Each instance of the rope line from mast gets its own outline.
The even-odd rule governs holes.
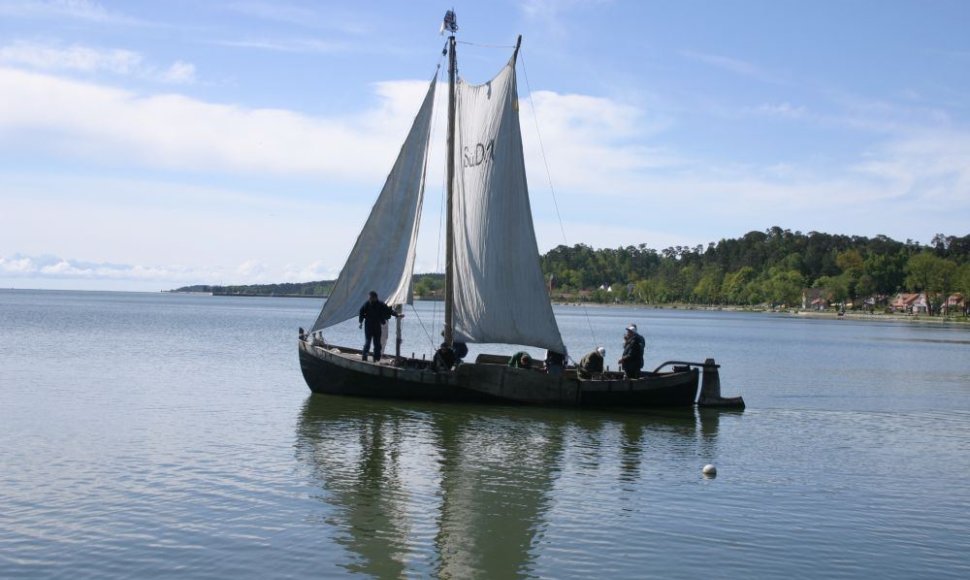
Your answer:
[[[432,335],[428,330],[420,314],[412,303],[409,305],[415,318],[421,327],[427,339],[432,351],[436,350],[437,345]],[[440,270],[441,248],[441,216],[445,213],[439,206],[439,221],[438,244],[436,255],[436,260],[435,271]],[[429,142],[434,144],[435,140],[436,131],[438,127],[438,115],[433,114],[432,117],[429,135]],[[433,328],[437,325],[438,307],[438,301],[435,301],[432,311],[431,324]],[[441,82],[442,69],[441,64],[445,57],[446,51],[439,59],[435,75],[439,77],[437,83]],[[424,174],[426,177],[428,164],[431,154],[431,146],[426,148],[425,157]],[[440,199],[443,204],[444,196],[444,184],[442,184],[442,193]],[[437,104],[437,89],[436,87],[435,100],[435,104]],[[413,280],[412,282],[412,294],[413,292]],[[435,107],[436,112],[439,109]],[[426,178],[422,180],[426,182]],[[425,190],[427,193],[427,186]]]
[[[436,347],[434,341],[431,335],[428,331],[419,313],[412,303],[407,305],[411,307],[412,313],[424,332],[433,351]],[[431,148],[429,144],[425,149],[425,155],[422,172],[422,185],[427,193],[426,181],[428,164],[431,154]],[[437,116],[432,114],[429,130],[429,143],[433,143],[437,125]],[[441,64],[443,57],[439,58],[434,77],[440,77],[441,72]],[[411,293],[413,296],[413,279],[414,273],[412,269]],[[433,311],[432,318],[432,325],[435,321],[436,311]],[[437,99],[437,85],[436,83],[435,99]],[[440,83],[440,78],[436,79]],[[424,205],[422,199],[422,206]]]
[[[411,309],[422,330],[423,330],[431,346],[432,353],[436,349],[433,337],[431,335],[427,329],[417,310],[412,303],[408,305]]]
[[[523,54],[520,50],[517,61],[521,62],[523,75],[526,82],[526,86],[529,92],[529,100],[533,113],[532,117],[535,125],[536,135],[547,178],[562,236],[564,245],[569,246],[568,240],[566,235],[553,182],[538,123],[538,114],[533,97],[533,91],[530,85]],[[595,345],[598,340],[585,304],[581,302],[585,318]]]
[[[439,274],[442,270],[442,237],[445,225],[444,221],[446,218],[447,176],[447,167],[441,175],[439,202],[439,224],[437,240],[435,267],[435,272]],[[432,324],[435,329],[438,325],[439,301],[435,299],[432,311]],[[432,351],[436,348],[434,339],[429,335]],[[444,57],[447,53],[447,40],[446,42],[441,61]],[[436,114],[434,122],[437,126],[438,119]],[[439,71],[439,75],[444,75],[444,71]],[[447,155],[445,155],[445,165],[447,165]],[[443,82],[439,77],[439,82]]]
[[[456,40],[456,43],[466,45],[478,47],[489,48],[503,48],[501,49],[515,48],[515,45],[493,44],[476,43],[468,41],[460,41]]]

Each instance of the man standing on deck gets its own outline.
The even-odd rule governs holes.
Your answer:
[[[382,352],[381,337],[383,327],[391,317],[404,318],[404,314],[398,314],[385,303],[379,300],[377,291],[370,291],[368,299],[359,310],[359,327],[364,328],[365,342],[362,353],[362,360],[366,361],[373,341],[374,356],[374,362],[380,361]]]
[[[623,353],[619,361],[620,366],[622,367],[627,378],[632,379],[638,379],[644,363],[643,357],[645,348],[645,339],[637,332],[637,328],[635,324],[631,324],[625,329]]]

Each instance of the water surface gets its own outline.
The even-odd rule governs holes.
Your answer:
[[[635,321],[648,340],[647,366],[671,359],[718,359],[725,395],[743,394],[749,406],[745,412],[614,413],[384,402],[310,395],[297,367],[296,328],[313,322],[319,300],[82,292],[0,291],[0,578],[176,578],[417,577],[817,577],[962,578],[970,574],[970,493],[965,474],[970,466],[970,334],[965,327],[901,322],[862,322],[726,312],[559,307],[556,315],[575,358],[602,343],[615,366],[624,326]],[[406,351],[428,352],[440,323],[440,305],[420,302],[405,320]],[[355,323],[333,330],[333,337],[356,344],[360,339]],[[719,476],[706,480],[700,467],[716,463]]]

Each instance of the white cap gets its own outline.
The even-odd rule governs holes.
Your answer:
[[[606,352],[606,349],[603,347],[601,346],[596,348],[597,352],[602,356],[605,356]]]
[[[629,331],[636,332],[637,330],[637,325],[635,324],[631,324],[625,328]]]

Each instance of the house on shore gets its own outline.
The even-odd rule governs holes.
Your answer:
[[[945,313],[951,314],[955,312],[966,312],[966,308],[967,306],[965,298],[960,292],[949,295],[943,307]]]
[[[804,288],[802,294],[802,304],[801,306],[803,310],[822,311],[827,309],[830,304],[828,297],[828,291],[823,288]]]
[[[919,293],[898,293],[891,303],[891,307],[894,312],[912,314],[927,314],[929,311],[929,306],[926,295],[923,291]]]

